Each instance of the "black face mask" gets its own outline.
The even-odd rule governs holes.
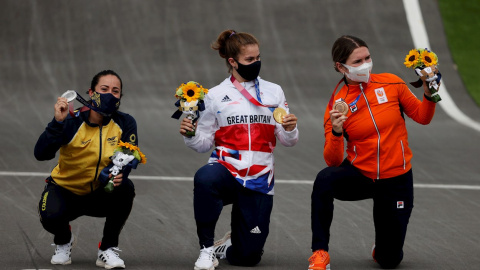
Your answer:
[[[257,78],[259,74],[261,66],[261,62],[260,60],[248,65],[244,65],[240,63],[236,60],[234,59],[237,64],[238,64],[238,68],[236,69],[240,76],[246,80],[249,81],[253,80]]]

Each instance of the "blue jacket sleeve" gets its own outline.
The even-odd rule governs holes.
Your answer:
[[[124,124],[122,127],[123,132],[122,133],[121,140],[124,142],[130,143],[138,146],[138,142],[137,127],[135,119],[131,116],[127,114],[126,115]]]
[[[124,115],[126,115],[126,119],[122,128],[123,130],[122,134],[121,139],[123,142],[127,142],[138,146],[138,140],[137,127],[135,119],[131,116],[127,114]],[[138,164],[138,160],[135,159],[127,165],[122,169],[123,177],[124,180],[127,179],[130,173],[132,168],[135,170]]]
[[[40,136],[35,146],[34,151],[35,158],[40,161],[46,160],[50,160],[54,158],[56,153],[63,144],[64,136],[64,129],[67,121],[60,123],[53,119],[47,126],[44,132]]]

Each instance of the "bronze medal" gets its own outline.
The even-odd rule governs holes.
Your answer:
[[[347,115],[348,111],[348,106],[346,102],[342,100],[339,101],[338,101],[333,105],[333,109],[337,110],[341,113],[345,115]]]
[[[283,122],[282,118],[288,113],[282,108],[281,107],[277,107],[273,112],[273,116],[276,122],[280,124],[284,123]]]

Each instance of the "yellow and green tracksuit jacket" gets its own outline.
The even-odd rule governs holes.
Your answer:
[[[111,163],[110,158],[119,141],[128,142],[138,146],[137,128],[135,119],[128,114],[117,111],[110,117],[104,119],[102,126],[88,122],[89,110],[83,112],[77,117],[68,116],[63,122],[58,122],[54,119],[50,122],[36,143],[34,153],[37,160],[50,160],[54,158],[58,150],[60,150],[58,163],[51,173],[51,178],[57,184],[78,195],[85,195],[91,193],[100,186],[99,177],[100,173],[105,167]],[[124,179],[128,176],[124,173]]]

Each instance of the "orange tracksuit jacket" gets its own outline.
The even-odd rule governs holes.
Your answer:
[[[335,136],[332,132],[332,125],[329,114],[331,109],[328,105],[324,117],[325,144],[324,149],[324,157],[328,166],[339,166],[344,158],[344,136],[347,141],[347,160],[364,175],[372,179],[382,179],[394,177],[405,173],[411,169],[412,152],[408,145],[408,136],[403,115],[404,113],[418,123],[426,125],[431,121],[435,112],[435,104],[424,97],[422,102],[414,95],[400,78],[392,74],[386,73],[382,74],[372,74],[369,84],[362,84],[363,90],[357,85],[344,85],[334,97],[334,102],[342,97],[349,106],[348,118],[344,123],[342,136]],[[351,104],[359,97],[355,105]]]

